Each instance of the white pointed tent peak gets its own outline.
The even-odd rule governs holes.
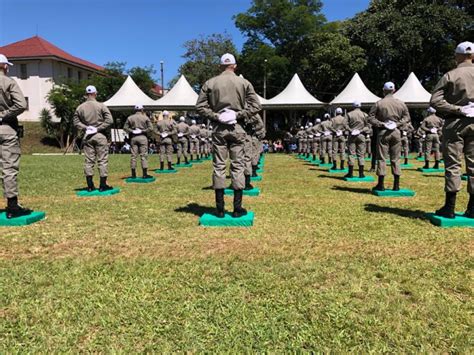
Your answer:
[[[366,86],[363,82],[358,73],[355,73],[353,77],[340,94],[333,99],[330,104],[333,105],[347,106],[352,104],[355,101],[359,101],[363,105],[371,105],[381,99],[371,92]]]
[[[410,107],[425,107],[429,106],[431,95],[422,85],[414,73],[412,71],[407,79],[400,89],[394,93],[394,97],[406,103]]]
[[[304,86],[299,77],[296,73],[283,91],[279,94],[266,102],[266,106],[271,107],[291,108],[295,108],[302,107],[300,108],[311,107],[320,107],[324,105],[323,103],[310,94]]]
[[[127,76],[125,81],[117,92],[108,100],[104,104],[109,107],[114,108],[132,108],[136,105],[149,106],[154,104],[154,100],[153,100],[142,91],[130,76]]]
[[[183,74],[179,79],[170,91],[166,95],[159,99],[154,102],[154,106],[158,108],[162,108],[178,110],[194,109],[198,98],[198,95],[193,89]]]

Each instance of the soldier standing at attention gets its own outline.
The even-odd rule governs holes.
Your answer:
[[[0,175],[0,179],[2,183],[4,194],[7,200],[7,205],[6,214],[8,219],[30,214],[32,211],[21,206],[18,202],[18,188],[17,177],[19,170],[20,156],[21,156],[19,139],[17,130],[18,128],[18,121],[17,116],[24,112],[27,106],[26,101],[16,81],[8,77],[9,66],[13,66],[3,54],[0,54]]]
[[[386,167],[387,151],[390,158],[392,172],[394,176],[394,180],[393,191],[399,191],[401,170],[400,166],[401,144],[401,138],[400,129],[411,121],[407,106],[401,101],[393,97],[395,86],[393,82],[386,82],[383,89],[385,97],[377,102],[371,109],[369,115],[369,121],[373,127],[379,128],[377,138],[377,168],[378,184],[372,189],[378,191],[385,191],[384,180],[386,173]]]
[[[324,120],[320,126],[319,133],[321,133],[321,164],[325,164],[325,155],[329,156],[328,157],[328,163],[331,164],[332,162],[332,123],[330,119],[330,115],[326,113],[324,116]]]
[[[138,155],[140,155],[143,175],[144,179],[152,177],[147,174],[148,167],[148,163],[147,159],[148,155],[148,137],[153,131],[153,127],[149,118],[145,113],[142,105],[135,105],[135,113],[127,118],[124,126],[124,130],[128,135],[130,139],[131,151],[131,177],[136,179],[136,168]]]
[[[464,217],[474,218],[474,66],[472,62],[474,50],[474,44],[470,42],[463,42],[457,46],[455,53],[457,67],[444,75],[434,88],[431,100],[431,105],[445,120],[443,131],[443,156],[445,164],[445,186],[446,198],[445,205],[440,209],[436,211],[437,215],[449,218],[455,218],[456,196],[461,187],[461,161],[463,152],[466,164],[468,191],[470,197]]]
[[[441,132],[443,125],[443,120],[435,114],[436,110],[430,106],[427,111],[430,115],[424,118],[421,124],[420,128],[426,136],[425,141],[425,162],[424,169],[429,169],[429,162],[431,153],[433,150],[435,157],[435,165],[432,167],[435,169],[439,169],[440,153],[440,140],[439,133]]]
[[[306,157],[309,158],[311,154],[312,151],[314,134],[313,133],[313,123],[309,122],[307,126],[305,128],[307,140],[306,145]]]
[[[412,133],[414,130],[413,125],[412,127],[411,121],[400,128],[401,136],[401,144],[402,154],[404,158],[404,164],[406,165],[408,164],[409,148],[409,137]]]
[[[342,116],[343,110],[340,108],[336,108],[336,116],[331,119],[331,129],[333,133],[333,151],[332,155],[333,161],[333,165],[332,169],[337,170],[337,164],[336,162],[338,150],[340,155],[340,169],[342,170],[344,169],[345,155],[345,151],[346,139],[344,135],[346,130],[348,129],[346,120],[344,116]]]
[[[317,159],[317,158],[320,154],[321,132],[320,134],[319,131],[321,122],[321,118],[317,118],[313,127],[312,128],[313,139],[312,144],[312,157],[313,161]]]
[[[305,134],[306,136],[305,130],[303,126],[301,126],[299,131],[296,133],[295,138],[297,139],[298,149],[298,154],[302,155],[304,152],[304,146]]]
[[[185,164],[189,164],[188,157],[188,150],[189,142],[188,140],[190,127],[185,121],[185,117],[181,116],[180,119],[180,123],[178,123],[176,128],[177,130],[178,143],[177,144],[177,164],[179,165],[181,162],[181,156],[184,156]]]
[[[189,128],[189,132],[190,154],[190,159],[192,162],[193,158],[193,154],[196,154],[196,159],[199,159],[200,145],[199,147],[200,141],[200,129],[195,120],[191,120],[191,125]]]
[[[229,54],[224,54],[221,59],[222,74],[207,81],[202,88],[196,104],[197,112],[203,117],[217,123],[213,135],[213,187],[215,191],[217,213],[218,217],[225,217],[224,200],[224,194],[226,174],[226,162],[230,154],[231,163],[230,168],[231,179],[234,192],[234,206],[233,217],[240,217],[248,213],[242,206],[243,190],[245,186],[244,168],[245,170],[244,147],[246,134],[242,126],[246,121],[250,119],[261,110],[261,105],[251,83],[235,74],[236,66],[235,56]]]
[[[108,156],[109,146],[107,136],[107,132],[113,123],[113,118],[108,108],[102,103],[96,102],[97,91],[94,86],[90,85],[86,89],[87,100],[76,109],[73,119],[74,125],[77,130],[84,133],[83,142],[83,148],[85,159],[84,170],[86,178],[88,191],[94,191],[95,187],[93,182],[94,168],[97,159],[98,169],[99,167],[100,181],[99,190],[101,192],[113,189],[113,187],[107,185],[108,167]]]
[[[163,119],[157,122],[157,130],[159,135],[160,155],[160,170],[164,170],[164,160],[166,155],[168,170],[173,170],[172,164],[173,144],[172,136],[176,133],[175,130],[176,126],[175,122],[170,119],[169,111],[163,111]]]
[[[349,141],[349,157],[348,161],[349,171],[345,177],[352,178],[353,174],[355,160],[357,157],[359,170],[359,178],[364,178],[365,152],[366,148],[365,135],[369,132],[368,123],[368,115],[360,109],[361,104],[358,100],[353,103],[354,110],[346,114],[346,121],[350,132]]]
[[[200,133],[200,158],[204,158],[208,157],[208,150],[209,136],[209,132],[205,124],[201,124]]]

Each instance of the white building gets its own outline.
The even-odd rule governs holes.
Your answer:
[[[0,47],[0,53],[6,55],[14,65],[10,69],[9,76],[15,79],[18,83],[28,103],[28,109],[18,117],[20,121],[39,121],[39,117],[40,111],[44,108],[50,108],[46,98],[52,87],[54,82],[59,82],[64,79],[77,80],[85,80],[95,73],[100,73],[103,69],[102,67],[82,59],[76,57],[62,50],[51,43],[40,37],[36,36],[31,38]]]

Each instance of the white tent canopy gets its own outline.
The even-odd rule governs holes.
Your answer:
[[[170,91],[163,97],[155,101],[152,106],[157,109],[180,110],[194,110],[198,97],[198,95],[193,89],[183,74]]]
[[[403,85],[399,90],[394,93],[394,97],[405,102],[408,107],[417,108],[424,108],[429,106],[431,95],[422,85],[414,73],[412,72],[407,79]]]
[[[363,106],[372,105],[380,99],[380,98],[373,94],[365,85],[357,72],[356,72],[350,81],[341,93],[334,98],[330,103],[331,105],[344,106],[350,106],[355,100],[360,101]]]
[[[118,91],[108,100],[104,104],[112,109],[133,109],[135,105],[139,104],[144,106],[150,106],[154,104],[154,100],[147,96],[136,84],[130,76],[128,76],[124,83]]]
[[[320,101],[311,95],[306,89],[297,74],[295,74],[285,89],[281,93],[264,103],[263,104],[263,109],[305,109],[318,108],[325,105]]]

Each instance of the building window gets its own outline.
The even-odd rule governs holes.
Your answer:
[[[68,79],[72,79],[73,75],[73,73],[72,68],[67,68],[67,75]]]
[[[20,64],[20,79],[27,79],[28,77],[27,68],[27,64]]]
[[[87,79],[90,80],[92,76],[89,72],[87,75]]]
[[[78,71],[78,81],[82,81],[82,72],[80,71]]]
[[[26,103],[26,109],[28,112],[29,108],[29,97],[25,97]]]

